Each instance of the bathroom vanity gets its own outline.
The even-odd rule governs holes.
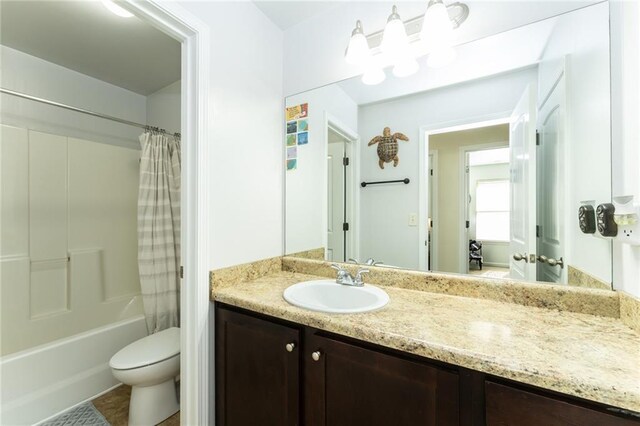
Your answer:
[[[216,390],[217,424],[334,425],[631,425],[640,424],[640,390],[637,367],[640,356],[640,336],[617,319],[469,297],[462,297],[398,287],[384,287],[390,298],[389,304],[380,310],[363,314],[339,315],[308,311],[289,305],[282,297],[283,290],[295,283],[320,277],[296,272],[278,271],[226,286],[212,286],[212,298],[215,302]],[[595,295],[610,293],[590,290]]]

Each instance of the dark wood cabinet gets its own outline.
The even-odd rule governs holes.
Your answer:
[[[307,426],[352,426],[356,425],[381,426],[393,425],[398,426],[458,426],[459,399],[458,375],[454,372],[361,347],[330,338],[312,334],[305,343],[304,359],[305,369],[305,409]]]
[[[485,385],[486,405],[486,426],[493,426],[627,426],[638,425],[637,421],[623,418],[597,410],[550,397],[526,391],[502,384],[487,381]]]
[[[270,425],[277,426],[291,426],[300,424],[300,330],[224,309],[217,309],[215,330],[216,336],[216,424],[228,426]]]
[[[215,344],[216,422],[217,426],[362,426],[455,426],[640,426],[640,418],[636,414],[487,375],[483,373],[431,360],[236,308],[216,304]]]

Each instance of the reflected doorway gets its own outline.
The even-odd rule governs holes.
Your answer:
[[[356,140],[328,122],[327,129],[327,232],[326,259],[330,261],[345,262],[351,257],[356,257],[352,235],[354,231],[355,221],[355,183],[352,171],[354,161],[353,157],[356,151],[354,145]]]

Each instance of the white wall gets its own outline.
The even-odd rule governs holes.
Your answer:
[[[294,253],[326,246],[327,220],[327,131],[325,121],[327,114],[336,118],[343,124],[355,132],[358,127],[358,106],[338,85],[329,85],[298,95],[286,98],[286,106],[293,106],[308,102],[309,144],[297,146],[298,163],[296,170],[286,171],[286,209],[285,213],[286,229],[285,253]]]
[[[463,120],[482,121],[484,116],[497,115],[509,116],[528,83],[535,82],[537,75],[536,67],[516,72],[452,86],[381,103],[359,107],[358,130],[362,141],[361,164],[361,178],[365,181],[390,180],[410,178],[411,184],[370,186],[361,189],[361,243],[360,258],[373,257],[388,264],[417,269],[419,265],[418,242],[421,238],[416,227],[408,226],[409,213],[418,213],[419,194],[418,189],[420,126],[450,127],[452,122]],[[384,170],[380,170],[375,146],[367,147],[368,141],[380,134],[385,126],[390,127],[392,132],[402,132],[410,138],[409,142],[399,141],[399,164],[396,168],[387,163]]]
[[[13,49],[0,45],[0,58],[2,65],[0,85],[5,88],[39,97],[140,123],[146,122],[146,97]],[[128,147],[138,147],[138,136],[142,131],[134,127],[31,101],[3,94],[0,97],[0,115],[2,123],[40,131]]]
[[[612,100],[613,182],[613,196],[634,195],[637,201],[640,197],[640,119],[640,49],[640,4],[635,1],[616,0],[611,2],[611,54],[612,58],[611,77]],[[614,287],[640,297],[640,247],[614,243],[614,258],[613,279]]]
[[[158,127],[165,130],[170,133],[181,132],[181,79],[147,96],[146,101],[146,123],[152,126]]]
[[[606,282],[612,282],[611,259],[612,253],[610,240],[583,234],[578,227],[577,211],[582,201],[595,200],[597,204],[611,201],[611,125],[609,31],[609,3],[603,3],[559,17],[556,26],[549,39],[540,64],[538,106],[549,92],[566,55],[565,83],[566,89],[565,123],[566,127],[564,171],[565,175],[563,256],[570,264]],[[588,185],[584,180],[588,175]]]
[[[282,206],[283,174],[282,156],[284,107],[283,96],[283,33],[251,2],[181,2],[180,6],[200,19],[210,30],[211,61],[209,86],[211,97],[209,101],[211,147],[208,162],[211,169],[208,187],[211,195],[212,211],[210,236],[212,255],[210,268],[214,269],[281,255],[283,247],[283,210]]]

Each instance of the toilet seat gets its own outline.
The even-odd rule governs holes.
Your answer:
[[[119,370],[126,370],[135,369],[159,363],[180,354],[180,328],[173,327],[145,337],[128,345],[115,354],[110,360],[109,365],[112,369]]]

